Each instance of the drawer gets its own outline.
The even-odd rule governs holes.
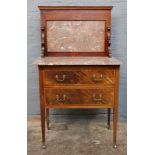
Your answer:
[[[44,70],[44,84],[47,85],[56,85],[73,84],[105,84],[109,85],[110,84],[114,84],[114,69],[99,69],[97,70]]]
[[[114,104],[114,88],[112,87],[106,87],[103,89],[99,88],[99,89],[63,89],[46,88],[44,89],[46,104],[56,105],[60,104],[59,105],[65,104],[66,105],[74,104],[74,105],[78,104],[82,105],[88,105],[93,104],[91,105],[104,104]]]

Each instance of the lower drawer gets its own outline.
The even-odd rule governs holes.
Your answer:
[[[48,105],[61,105],[63,104],[68,105],[72,104],[73,105],[81,104],[79,105],[88,105],[105,104],[114,104],[114,88],[112,87],[106,87],[102,89],[66,89],[58,88],[60,89],[49,88],[45,88],[44,91],[46,103]]]

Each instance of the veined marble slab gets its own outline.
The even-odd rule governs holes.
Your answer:
[[[110,57],[40,57],[34,61],[33,64],[34,65],[39,65],[39,66],[43,65],[47,65],[51,66],[56,65],[118,65],[123,64],[120,61],[113,57],[109,58]]]
[[[48,52],[103,52],[105,47],[104,48],[105,38],[105,21],[48,21],[47,24],[47,48]]]

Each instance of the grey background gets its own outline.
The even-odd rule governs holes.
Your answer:
[[[28,46],[27,57],[28,60],[27,65],[27,75],[28,73],[27,82],[28,80],[27,87],[27,104],[28,102],[27,113],[29,115],[33,115],[40,114],[39,107],[39,99],[38,76],[38,72],[37,67],[32,65],[32,63],[36,58],[40,56],[41,51],[40,44],[40,14],[37,6],[40,5],[83,5],[110,5],[114,6],[113,10],[112,11],[112,25],[111,46],[112,56],[117,58],[123,62],[121,66],[120,87],[120,95],[119,99],[120,103],[119,114],[119,119],[121,119],[126,120],[127,114],[127,58],[127,31],[127,1],[125,0],[70,0],[28,0],[28,18],[27,16],[28,23],[27,27],[28,29],[27,38],[28,38],[27,42]],[[56,115],[82,115],[97,114],[95,115],[103,114],[107,111],[103,110],[98,110],[94,109],[90,110],[81,110],[83,109],[69,110],[66,109],[64,110],[61,109],[57,110],[56,109],[51,111],[51,114]]]

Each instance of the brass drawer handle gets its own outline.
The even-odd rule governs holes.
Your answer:
[[[93,80],[96,81],[102,81],[103,79],[103,74],[99,74],[101,75],[97,78],[95,74],[93,74]]]
[[[64,93],[61,98],[60,95],[57,94],[56,96],[56,100],[61,102],[66,100],[66,95]]]
[[[55,77],[57,82],[63,82],[65,80],[66,76],[67,75],[62,75],[62,78],[60,78],[57,74]]]
[[[103,99],[102,98],[102,94],[96,95],[97,94],[93,94],[93,101],[96,101],[94,102],[99,101],[101,102]]]

